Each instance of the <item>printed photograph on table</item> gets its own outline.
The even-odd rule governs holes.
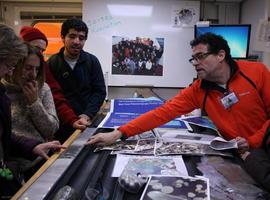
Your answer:
[[[177,155],[186,154],[199,155],[203,155],[205,154],[203,150],[203,144],[193,143],[189,143],[172,141],[162,140],[157,146],[156,144],[155,155]]]
[[[218,151],[211,148],[209,144],[190,142],[173,141],[170,139],[164,139],[157,143],[156,142],[155,155],[159,156],[164,155],[196,155],[200,156],[207,155],[214,155],[227,156],[232,157],[232,153],[229,151],[223,150],[225,151]]]
[[[155,139],[156,137],[155,133],[156,134],[154,131],[150,130],[151,131],[147,131],[140,134],[129,137],[128,139],[138,140],[141,139]]]
[[[153,155],[154,155],[155,146],[156,142],[156,139],[142,139],[138,141],[136,148],[134,152],[136,154]]]
[[[137,145],[138,141],[136,140],[127,140],[125,141],[118,141],[111,145],[104,146],[102,147],[98,147],[93,151],[96,152],[103,150],[120,151],[126,152],[130,151],[134,151]]]
[[[131,75],[157,76],[163,76],[163,60],[164,42],[164,38],[158,38],[140,37],[132,38],[117,36],[112,36],[112,74]]]
[[[176,165],[173,159],[152,157],[151,159],[150,159],[146,157],[140,157],[138,158],[134,158],[130,159],[124,170],[126,173],[131,174],[135,174],[140,173],[144,176],[153,175],[171,175],[171,176],[175,175],[179,175],[179,173],[176,168]]]
[[[146,177],[152,175],[164,175],[171,176],[188,175],[186,167],[182,158],[182,156],[165,156],[161,157],[151,156],[139,156],[131,155],[117,154],[117,156],[112,174],[112,177],[119,177],[122,173],[126,173],[132,175],[137,175],[138,173],[142,175],[140,176]]]
[[[209,184],[209,180],[205,178],[184,177],[178,176],[180,177],[157,176],[151,176],[140,199],[141,200],[193,200],[197,199],[204,200],[210,200]]]
[[[148,139],[130,140],[130,139],[123,141],[118,141],[115,143],[114,144],[101,147],[98,147],[93,151],[96,152],[104,150],[108,150],[112,151],[112,154],[133,154],[150,155],[154,155],[156,140],[155,138],[150,138],[152,139]]]

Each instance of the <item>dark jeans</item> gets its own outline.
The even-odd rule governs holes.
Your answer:
[[[244,166],[247,172],[260,184],[269,192],[270,192],[270,155],[264,149],[260,148],[261,149],[254,149],[250,151],[250,155],[248,156],[244,162]]]

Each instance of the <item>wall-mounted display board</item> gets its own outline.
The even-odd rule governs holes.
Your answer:
[[[141,86],[164,87],[186,87],[191,83],[196,75],[194,68],[188,61],[191,55],[191,49],[189,43],[194,37],[194,26],[199,19],[199,15],[200,1],[161,0],[83,0],[83,20],[87,23],[89,30],[88,38],[85,45],[85,50],[97,56],[101,63],[104,74],[108,74],[108,86]]]

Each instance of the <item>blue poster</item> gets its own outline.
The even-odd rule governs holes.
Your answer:
[[[163,103],[161,100],[157,99],[148,99],[148,98],[145,100],[141,98],[137,99],[134,98],[130,99],[116,99],[112,100],[111,107],[112,105],[111,112],[118,113],[138,113],[142,114],[149,111],[154,109],[164,104]]]
[[[136,118],[142,114],[138,113],[108,113],[108,116],[105,118],[107,118],[105,122],[102,126],[103,127],[118,127],[123,125]],[[161,126],[161,128],[178,128],[187,129],[187,127],[185,123],[183,121],[179,120],[173,120]]]

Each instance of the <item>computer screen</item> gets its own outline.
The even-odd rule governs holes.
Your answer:
[[[251,25],[249,24],[242,24],[240,25],[220,25],[200,26],[196,26],[195,24],[195,38],[201,35],[202,34],[209,32],[213,33],[217,35],[221,35],[227,41],[230,48],[232,57],[236,59],[244,59],[248,58],[249,43],[250,39],[250,35]]]

